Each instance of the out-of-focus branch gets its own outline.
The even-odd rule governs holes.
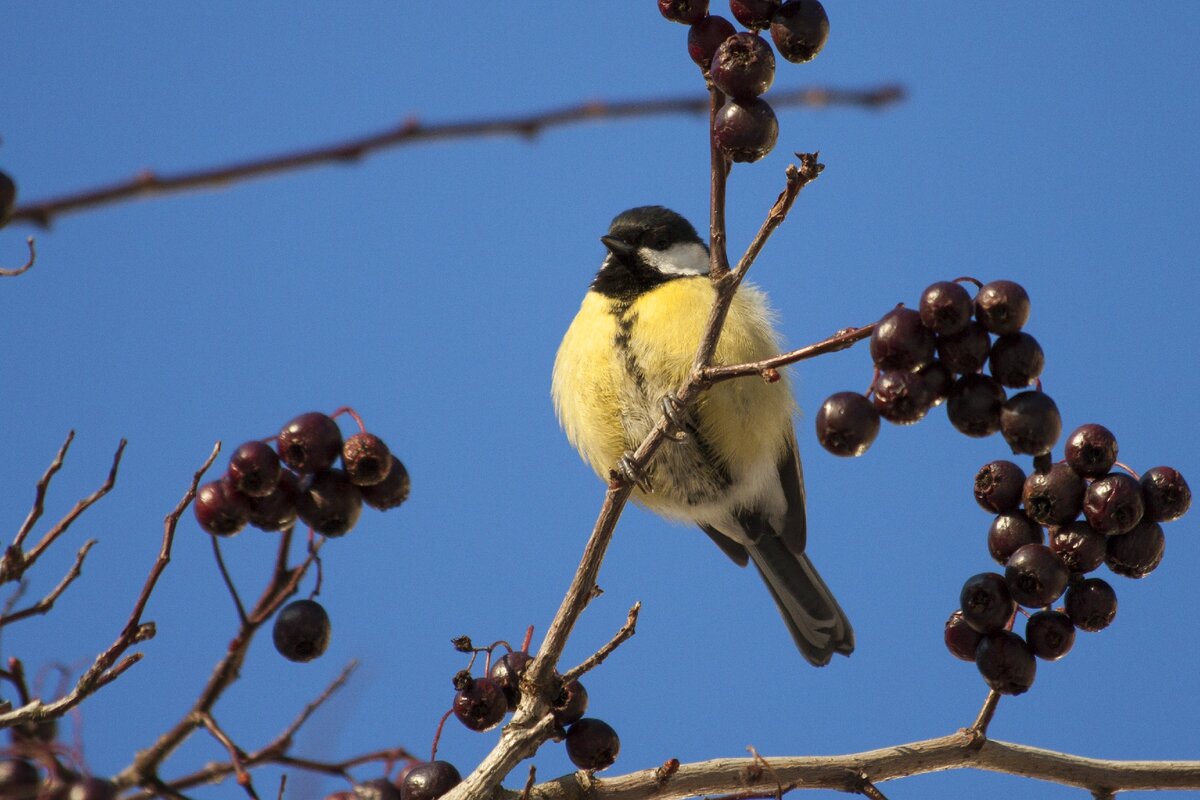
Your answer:
[[[27,237],[27,244],[29,251],[29,256],[25,264],[19,267],[10,269],[0,268],[0,277],[13,277],[18,276],[29,270],[34,264],[36,260],[36,252],[35,241],[33,237]]]
[[[172,174],[160,174],[146,170],[127,180],[15,207],[10,222],[26,222],[46,228],[59,215],[141,197],[226,185],[243,180],[324,164],[355,161],[377,150],[431,141],[492,136],[534,137],[546,129],[581,123],[680,114],[703,114],[709,109],[709,98],[690,96],[624,101],[593,101],[536,113],[449,123],[426,124],[413,117],[393,128],[357,138],[285,154],[271,155],[232,164]],[[805,88],[771,92],[771,102],[774,107],[795,106],[819,107],[844,106],[877,109],[904,99],[903,89],[892,84],[864,90]]]

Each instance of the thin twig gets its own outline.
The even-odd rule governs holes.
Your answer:
[[[35,499],[32,507],[13,541],[12,546],[17,548],[21,547],[25,539],[44,512],[44,504],[47,491],[50,483],[55,474],[62,468],[66,455],[75,436],[75,431],[71,430],[57,452],[55,457],[36,485],[35,492]]]
[[[1001,696],[999,692],[991,689],[976,719],[971,727],[966,732],[980,742],[986,741],[987,730],[995,714]]]
[[[733,365],[718,365],[705,368],[701,371],[702,378],[710,384],[730,379],[755,375],[769,377],[769,371],[828,353],[845,349],[857,342],[870,337],[875,327],[875,323],[865,326],[843,330],[819,342],[760,361]]]
[[[110,470],[103,484],[96,490],[86,497],[77,502],[73,508],[48,531],[44,535],[34,547],[26,554],[24,567],[28,569],[53,542],[66,531],[73,522],[83,513],[107,494],[114,486],[123,453],[128,441],[122,438],[114,455]]]
[[[0,268],[0,277],[15,277],[20,275],[29,270],[34,264],[36,260],[35,238],[31,236],[26,239],[29,252],[29,256],[25,264],[20,267],[11,269]]]
[[[638,601],[629,610],[625,624],[621,627],[611,640],[580,664],[564,673],[562,679],[564,684],[568,683],[598,666],[602,662],[623,643],[636,633],[636,625],[642,602]]]
[[[219,536],[210,534],[209,536],[216,561],[221,575],[234,603],[240,623],[244,626],[247,622],[247,617],[244,606],[224,562],[220,549]]]
[[[237,181],[324,164],[353,162],[377,150],[429,141],[492,136],[517,136],[530,139],[544,130],[571,124],[677,114],[703,114],[709,107],[710,99],[692,96],[624,101],[591,101],[544,112],[450,123],[425,124],[413,117],[389,129],[344,141],[289,153],[262,157],[234,164],[164,175],[146,169],[128,180],[22,205],[13,210],[10,222],[28,222],[45,228],[59,215],[134,198],[202,188],[223,187]],[[771,92],[771,104],[776,108],[798,105],[820,107],[837,105],[876,109],[903,99],[903,90],[894,85],[865,90],[806,88]]]
[[[710,173],[710,275],[714,281],[721,279],[730,271],[727,250],[726,211],[726,186],[731,163],[718,144],[715,133],[717,116],[724,103],[724,94],[709,81],[709,129]]]
[[[17,612],[7,613],[0,618],[0,628],[24,618],[49,612],[58,598],[74,580],[80,576],[84,559],[92,547],[98,542],[94,539],[88,539],[77,553],[74,563],[68,572],[49,594],[35,604]]]
[[[220,727],[210,713],[202,712],[197,715],[200,726],[209,732],[226,750],[230,756],[230,760],[237,778],[238,784],[242,786],[253,800],[260,800],[253,786],[251,777],[243,764],[244,753]]]

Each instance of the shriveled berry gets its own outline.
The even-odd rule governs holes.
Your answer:
[[[1160,564],[1164,553],[1165,541],[1162,529],[1158,523],[1148,520],[1144,520],[1127,533],[1110,536],[1106,539],[1107,551],[1105,561],[1110,570],[1116,574],[1132,578],[1141,578],[1146,576]]]
[[[752,30],[764,29],[771,24],[771,18],[779,8],[782,0],[730,0],[730,10],[734,17],[743,25]]]
[[[939,281],[926,288],[922,294],[919,304],[920,318],[924,326],[935,334],[944,335],[956,334],[964,329],[970,321],[973,309],[972,299],[966,289],[959,283],[948,281]]]
[[[688,25],[696,24],[708,14],[709,0],[658,0],[658,5],[660,12],[664,18],[670,21]]]
[[[895,370],[880,373],[874,384],[873,406],[880,416],[895,424],[907,425],[916,423],[925,416],[933,404],[933,395],[928,386],[918,374],[907,371]]]
[[[282,469],[278,455],[267,443],[260,441],[249,441],[241,445],[231,456],[227,471],[234,489],[249,497],[264,497],[272,492],[279,480]]]
[[[1029,390],[1017,394],[1007,400],[1002,407],[1000,417],[1000,431],[1014,453],[1022,453],[1035,456],[1049,453],[1061,433],[1061,417],[1054,401],[1044,391]]]
[[[1137,480],[1124,472],[1114,472],[1095,480],[1087,487],[1083,505],[1083,513],[1090,525],[1098,532],[1108,536],[1127,533],[1142,519],[1144,509],[1142,488]]]
[[[297,500],[297,511],[299,518],[317,532],[330,537],[342,536],[354,527],[361,513],[363,499],[360,488],[352,483],[342,470],[331,469],[305,476],[300,485],[301,492]]]
[[[718,113],[714,125],[713,135],[719,147],[733,162],[754,162],[764,157],[774,148],[778,135],[778,121],[771,106],[759,98],[740,100],[729,100]]]
[[[340,429],[332,418],[320,412],[308,412],[295,418],[285,425],[277,436],[277,446],[280,457],[287,465],[300,472],[312,473],[327,469],[332,466],[341,453],[343,440]]]
[[[283,470],[274,490],[264,497],[252,497],[248,499],[250,511],[249,516],[249,523],[264,531],[273,531],[282,530],[293,525],[297,518],[297,506],[301,494],[300,481],[296,474],[288,470]]]
[[[1063,657],[1072,647],[1075,637],[1075,628],[1069,617],[1063,612],[1052,610],[1041,610],[1030,616],[1026,624],[1025,638],[1035,656],[1050,661],[1055,661]]]
[[[0,796],[8,800],[33,800],[37,795],[40,782],[40,775],[36,766],[30,762],[23,759],[11,758],[0,760]]]
[[[804,63],[813,59],[825,45],[829,32],[829,20],[824,8],[818,0],[786,0],[771,19],[771,35],[782,57],[793,63]]]
[[[1002,695],[1020,695],[1032,687],[1036,674],[1036,660],[1030,647],[1020,636],[1010,631],[998,631],[982,638],[976,653],[976,665],[989,687]]]
[[[948,398],[951,387],[955,380],[954,374],[937,359],[919,368],[916,373],[927,385],[932,396],[932,405],[936,407]]]
[[[982,636],[965,621],[961,610],[957,610],[950,615],[945,625],[944,632],[944,642],[950,653],[961,660],[973,662],[975,658],[975,653]]]
[[[990,372],[995,379],[1004,386],[1014,388],[1023,388],[1029,386],[1042,372],[1045,361],[1043,350],[1035,338],[1024,332],[1001,335],[992,345],[989,357]]]
[[[377,484],[386,478],[392,462],[390,450],[380,438],[371,433],[361,432],[346,439],[342,448],[343,465],[348,478],[357,485],[364,486]]]
[[[1086,521],[1076,520],[1050,530],[1050,546],[1056,557],[1070,571],[1076,573],[1086,573],[1094,570],[1104,563],[1107,550],[1106,537],[1093,529]]]
[[[1076,628],[1091,632],[1102,630],[1111,624],[1117,611],[1117,600],[1115,592],[1107,582],[1099,578],[1088,578],[1071,585],[1066,594],[1065,605],[1066,612]]]
[[[1081,476],[1089,478],[1101,477],[1109,472],[1115,463],[1118,455],[1118,445],[1115,437],[1109,429],[1096,423],[1088,423],[1076,428],[1068,437],[1065,443],[1065,461]]]
[[[1174,521],[1185,514],[1190,506],[1191,496],[1190,488],[1180,473],[1172,467],[1159,466],[1150,469],[1143,473],[1141,480],[1146,517],[1158,522]]]
[[[974,496],[978,504],[987,511],[1003,514],[1015,511],[1020,504],[1026,476],[1023,470],[1015,463],[1005,460],[997,460],[984,465],[976,474],[974,481]]]
[[[1028,319],[1030,311],[1030,300],[1023,287],[1014,282],[1006,280],[997,280],[982,286],[975,297],[975,316],[990,332],[999,335],[1017,333]]]
[[[888,312],[877,322],[870,338],[870,353],[876,367],[882,371],[895,370],[910,370],[927,364],[933,360],[935,348],[934,336],[922,323],[918,311],[904,307],[898,307]]]
[[[1070,573],[1045,544],[1026,544],[1016,550],[1008,561],[1005,571],[1005,579],[1014,600],[1023,606],[1037,608],[1048,606],[1060,597],[1068,584]]]
[[[691,59],[704,70],[709,69],[717,48],[728,38],[737,32],[735,27],[725,18],[715,15],[710,15],[693,24],[688,32],[688,52]]]
[[[294,662],[308,662],[322,655],[328,647],[331,630],[331,626],[327,611],[317,602],[310,599],[301,599],[288,604],[277,614],[273,628],[273,640],[276,650],[287,659]]]
[[[1007,565],[1013,554],[1020,548],[1028,544],[1041,544],[1045,541],[1042,527],[1019,510],[1009,513],[997,515],[989,528],[987,544],[989,552],[993,559],[1002,565]]]
[[[516,708],[520,700],[520,679],[528,665],[534,658],[525,651],[511,651],[494,662],[489,671],[489,676],[500,686],[504,693],[510,708]]]
[[[15,205],[16,193],[16,187],[15,183],[7,173],[0,171],[0,229],[10,220],[12,211]]]
[[[727,38],[718,48],[711,62],[710,75],[715,86],[726,94],[738,99],[757,97],[768,90],[773,81],[775,70],[775,56],[769,45],[758,35],[746,31]]]
[[[454,715],[468,728],[475,731],[484,731],[492,729],[502,721],[508,710],[508,705],[503,688],[492,678],[484,677],[476,679],[468,679],[466,683],[456,694],[453,705]]]
[[[554,701],[552,708],[552,713],[555,720],[560,726],[568,726],[581,719],[586,711],[588,703],[588,694],[583,685],[576,679],[564,684],[561,691]]]
[[[229,536],[240,532],[249,520],[250,508],[248,498],[234,489],[225,478],[203,484],[197,492],[193,506],[194,515],[202,528],[211,534],[223,536]]]
[[[951,423],[958,431],[973,437],[984,437],[996,432],[1000,428],[1002,407],[1005,401],[1004,389],[991,377],[975,373],[962,376],[952,385],[947,403],[947,416]]]
[[[993,572],[985,572],[973,576],[965,582],[960,593],[960,605],[963,617],[970,626],[981,633],[988,633],[1003,629],[1011,618],[1014,608],[1014,603],[1007,584],[1002,576]]]
[[[827,398],[818,411],[815,418],[816,434],[821,445],[832,454],[842,456],[859,456],[866,452],[875,439],[880,429],[880,418],[872,403],[863,394],[846,391],[836,393]]]
[[[392,454],[389,468],[386,477],[380,482],[372,485],[360,487],[362,498],[367,505],[378,510],[388,510],[402,504],[407,498],[410,492],[410,479],[406,469],[401,461]]]
[[[608,724],[598,719],[585,717],[572,724],[568,729],[566,739],[567,755],[576,767],[586,770],[602,770],[613,764],[619,752],[620,742],[615,730]]]
[[[69,784],[63,800],[115,800],[117,793],[116,785],[111,781],[96,777],[81,777],[74,780]]]
[[[427,762],[423,762],[413,765],[404,778],[401,784],[402,800],[435,800],[448,792],[461,782],[462,778],[458,770],[449,762],[438,760]]]
[[[979,323],[972,320],[962,329],[954,333],[936,335],[936,350],[939,359],[953,372],[964,375],[977,372],[984,366],[990,352],[991,339],[986,329]]]
[[[1029,475],[1024,484],[1022,500],[1026,514],[1034,520],[1044,525],[1063,525],[1076,519],[1081,511],[1087,486],[1084,480],[1066,464],[1060,462],[1052,464],[1048,470],[1035,472]]]

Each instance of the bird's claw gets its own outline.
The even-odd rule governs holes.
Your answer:
[[[645,470],[635,462],[632,454],[627,452],[618,459],[616,471],[624,480],[635,485],[646,493],[651,493],[653,490]]]
[[[674,442],[683,442],[696,433],[696,429],[688,417],[685,409],[674,394],[668,394],[661,399],[661,407],[668,424],[667,436]]]

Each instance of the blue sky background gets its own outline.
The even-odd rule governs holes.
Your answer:
[[[364,161],[62,217],[49,233],[14,225],[0,233],[0,261],[23,262],[23,236],[36,232],[41,255],[35,270],[0,284],[4,447],[0,460],[0,530],[15,531],[28,510],[35,482],[70,428],[78,439],[50,494],[50,520],[100,483],[119,438],[131,441],[116,489],[37,568],[30,598],[57,582],[85,537],[100,538],[81,577],[47,618],[11,626],[0,645],[29,668],[64,662],[77,674],[119,631],[159,546],[162,521],[213,444],[267,436],[297,413],[352,404],[408,465],[415,487],[408,505],[389,513],[366,512],[356,531],[326,547],[323,601],[335,624],[329,653],[307,666],[284,662],[262,636],[215,716],[249,750],[271,739],[352,657],[364,663],[351,685],[314,718],[295,751],[331,759],[398,744],[425,753],[464,659],[447,644],[451,636],[517,640],[531,623],[541,637],[575,566],[603,493],[557,429],[547,388],[554,352],[603,253],[597,238],[621,209],[662,202],[702,224],[708,209],[704,122],[674,117],[563,128],[530,140],[470,140],[389,151]],[[782,110],[780,146],[764,162],[735,169],[728,194],[731,250],[745,245],[776,195],[792,150],[819,150],[827,167],[754,266],[753,280],[772,294],[788,343],[799,346],[917,299],[927,283],[964,274],[1021,281],[1034,301],[1029,328],[1048,354],[1044,380],[1070,428],[1091,420],[1110,426],[1135,469],[1170,463],[1200,482],[1195,418],[1200,181],[1200,6],[1187,2],[1058,4],[830,3],[831,41],[810,66],[780,65],[775,87],[905,85],[909,101],[886,110]],[[585,15],[575,4],[541,3],[447,12],[442,4],[80,5],[53,13],[14,3],[0,32],[0,162],[28,201],[125,178],[146,167],[171,172],[290,150],[381,129],[412,115],[431,123],[544,109],[575,102],[703,92],[680,26],[667,24],[649,1],[601,4]],[[585,614],[566,654],[573,665],[609,638],[636,599],[645,603],[638,635],[587,680],[592,713],[617,727],[623,746],[613,773],[724,756],[846,753],[945,734],[972,722],[986,691],[974,668],[944,651],[941,630],[966,576],[993,568],[984,545],[989,518],[971,499],[971,477],[981,464],[1007,454],[1002,440],[958,436],[940,409],[914,428],[886,427],[866,458],[837,460],[816,445],[810,416],[829,393],[868,386],[870,360],[864,345],[793,369],[808,484],[811,554],[857,627],[858,652],[818,672],[801,660],[758,577],[733,567],[702,534],[629,509],[599,579],[606,593]],[[1165,563],[1140,583],[1114,578],[1121,610],[1109,631],[1081,635],[1065,661],[1041,665],[1033,691],[1000,704],[994,737],[1099,757],[1188,759],[1200,756],[1195,581],[1200,555],[1194,519],[1168,525]],[[186,710],[237,626],[203,534],[188,515],[148,615],[159,627],[142,663],[84,705],[77,719],[89,767],[114,774]],[[1078,790],[960,771],[884,786],[888,796],[1078,798]],[[250,529],[224,548],[243,595],[258,596],[274,537]],[[439,754],[468,770],[496,740],[449,724]],[[168,778],[223,756],[213,741],[198,735],[162,771]],[[547,745],[536,759],[540,779],[571,770],[561,746]],[[292,774],[288,797],[317,797],[342,785]],[[271,794],[279,773],[264,769],[256,785]],[[193,794],[221,798],[240,791],[229,784]]]

